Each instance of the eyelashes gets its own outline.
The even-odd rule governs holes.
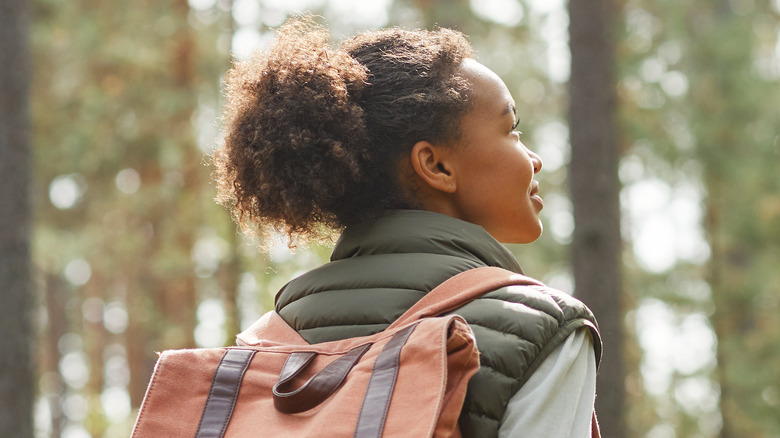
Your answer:
[[[520,121],[516,119],[511,128],[511,131],[517,131],[518,126]]]

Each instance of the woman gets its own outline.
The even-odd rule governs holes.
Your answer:
[[[455,274],[478,266],[496,266],[522,272],[512,254],[499,243],[531,243],[543,231],[539,215],[543,205],[534,176],[542,167],[541,159],[519,141],[514,103],[507,87],[495,73],[473,59],[469,44],[462,34],[445,28],[432,32],[395,29],[362,33],[342,43],[338,49],[329,49],[327,32],[304,18],[283,25],[272,48],[236,65],[227,75],[226,139],[214,156],[220,201],[228,205],[244,230],[250,232],[284,231],[294,241],[327,236],[329,231],[342,231],[329,263],[298,277],[283,288],[276,298],[276,311],[309,342],[316,343],[380,332],[428,291]],[[460,421],[461,433],[473,437],[510,436],[589,437],[595,390],[595,373],[601,345],[593,316],[583,304],[565,294],[546,288],[510,287],[496,290],[456,311],[471,324],[481,355],[479,372],[471,379]]]

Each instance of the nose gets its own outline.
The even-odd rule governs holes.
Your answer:
[[[534,174],[538,173],[541,169],[543,165],[541,157],[529,149],[527,149],[533,165]]]

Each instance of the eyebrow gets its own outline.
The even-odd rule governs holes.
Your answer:
[[[514,103],[509,103],[504,109],[501,115],[503,115],[502,116],[506,114],[511,113],[516,115],[516,107]]]

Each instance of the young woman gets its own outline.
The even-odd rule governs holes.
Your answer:
[[[292,240],[318,238],[333,231],[342,232],[328,263],[291,281],[276,297],[276,311],[309,342],[316,343],[380,332],[428,291],[459,272],[484,265],[522,272],[512,254],[499,243],[531,243],[543,232],[539,216],[543,204],[534,175],[542,169],[542,160],[520,142],[513,98],[499,76],[475,60],[464,36],[452,30],[414,31],[394,29],[361,33],[331,50],[327,32],[306,19],[295,19],[281,28],[272,47],[237,65],[227,74],[226,139],[214,157],[220,201],[228,205],[244,230],[252,232],[284,231]],[[468,437],[518,436],[587,437],[590,433],[600,341],[593,316],[583,304],[563,293],[546,288],[512,287],[496,290],[456,311],[472,326],[480,352],[481,370],[471,379],[460,421],[461,432]]]

